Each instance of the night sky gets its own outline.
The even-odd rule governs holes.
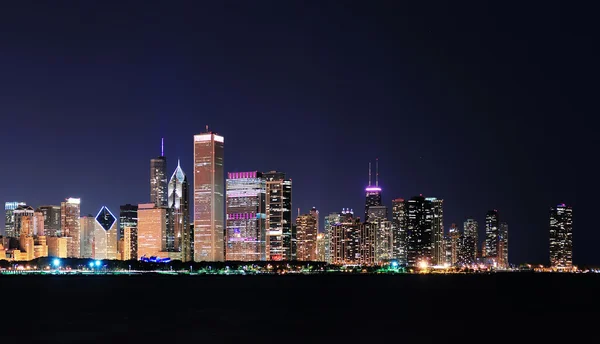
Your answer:
[[[225,137],[225,171],[281,170],[293,179],[293,217],[315,205],[322,215],[348,207],[363,215],[369,161],[379,158],[380,180],[386,205],[394,198],[421,195],[445,199],[445,229],[472,216],[479,221],[482,236],[485,211],[497,208],[501,220],[509,223],[509,262],[548,262],[548,207],[564,202],[574,207],[574,264],[600,264],[598,226],[594,221],[595,170],[591,161],[598,147],[593,130],[597,91],[597,38],[592,10],[553,2],[498,4],[383,1],[362,2],[330,1],[299,2],[285,1],[114,1],[15,1],[0,4],[0,144],[3,154],[0,172],[0,201],[24,201],[35,207],[44,204],[58,204],[66,197],[82,197],[82,214],[95,214],[105,204],[116,214],[120,204],[149,202],[149,160],[160,154],[160,139],[164,137],[170,177],[179,159],[191,182],[193,137],[207,126]]]

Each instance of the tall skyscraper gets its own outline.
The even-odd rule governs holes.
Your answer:
[[[326,216],[324,222],[324,234],[325,238],[324,238],[325,262],[331,263],[331,239],[332,227],[340,223],[341,221],[341,214],[334,212]]]
[[[33,222],[34,214],[34,210],[31,206],[23,205],[19,205],[14,211],[14,234],[16,237],[27,236],[33,236],[34,232],[34,226]]]
[[[421,196],[416,196],[408,200],[406,206],[406,212],[407,216],[406,220],[407,236],[407,265],[412,267],[419,266],[431,266],[433,262],[433,251],[434,245],[433,228],[433,217],[432,202]]]
[[[373,265],[375,262],[375,237],[373,227],[370,223],[361,223],[360,219],[353,216],[353,211],[349,209],[343,209],[341,215],[340,222],[332,225],[330,232],[330,259],[332,264],[341,265]]]
[[[225,245],[226,260],[235,261],[253,261],[266,260],[266,183],[260,172],[253,171],[249,172],[230,172],[226,181],[226,212],[227,216]]]
[[[367,217],[370,230],[373,230],[375,246],[375,262],[378,263],[389,261],[394,257],[392,223],[387,218],[387,206],[369,206]]]
[[[46,236],[61,236],[61,207],[54,205],[46,205],[38,207],[37,211],[42,212],[44,219],[44,228]]]
[[[573,268],[572,249],[573,211],[571,206],[567,206],[565,203],[550,208],[550,264],[553,268],[562,270],[565,269],[569,269]]]
[[[375,206],[382,206],[382,198],[381,194],[382,190],[378,184],[378,159],[376,162],[376,181],[375,186],[371,186],[371,163],[369,163],[369,178],[368,185],[365,190],[366,194],[365,211],[365,222],[369,222],[369,208]]]
[[[152,203],[159,207],[163,206],[167,207],[167,161],[164,155],[164,141],[161,141],[161,156],[151,159],[150,168],[150,198]]]
[[[194,135],[194,261],[224,261],[224,253],[225,207],[224,200],[225,189],[224,180],[224,137],[208,131],[207,125],[207,133]]]
[[[94,233],[96,225],[96,220],[94,216],[89,214],[80,218],[80,231],[81,235],[80,242],[80,258],[93,258],[92,249],[94,242]]]
[[[4,233],[6,237],[11,238],[16,238],[19,236],[15,232],[15,227],[14,211],[17,207],[26,205],[25,202],[5,202],[5,229]]]
[[[191,253],[191,239],[189,216],[189,186],[187,178],[178,161],[177,167],[171,177],[168,187],[168,206],[170,210],[171,218],[169,224],[172,230],[172,239],[168,238],[169,244],[172,240],[172,246],[167,244],[167,249],[174,252],[179,252],[181,255],[181,260],[185,262],[192,260]]]
[[[486,217],[485,232],[486,230],[485,245],[485,253],[484,257],[492,264],[498,264],[499,248],[499,219],[497,210],[491,210],[487,212]]]
[[[461,239],[460,241],[461,234],[459,228],[453,223],[449,229],[448,236],[450,252],[450,257],[449,262],[451,266],[456,266],[459,262],[460,251],[461,247],[460,248]]]
[[[296,221],[297,231],[296,235],[297,251],[297,261],[317,261],[317,218],[312,213],[298,216]]]
[[[123,245],[122,260],[137,260],[137,248],[138,240],[137,235],[138,227],[128,227],[128,226],[124,228]]]
[[[169,258],[169,253],[164,250],[165,246],[165,235],[167,227],[167,207],[158,207],[153,203],[147,204],[138,204],[138,218],[137,237],[138,241],[137,248],[137,259],[154,257],[165,258]]]
[[[124,227],[137,227],[137,216],[138,206],[131,204],[120,205],[119,222],[119,231],[118,238],[123,238],[124,234]]]
[[[397,260],[400,266],[407,266],[407,248],[406,225],[405,199],[400,198],[392,200],[392,220],[393,254],[393,258]]]
[[[107,207],[103,206],[95,218],[96,222],[94,233],[92,252],[94,259],[110,259],[112,260],[117,259],[118,255],[117,244],[117,219]]]
[[[508,224],[505,222],[501,222],[499,225],[499,240],[498,261],[498,265],[503,268],[509,268],[508,255]]]
[[[444,244],[443,209],[443,200],[435,198],[427,198],[428,201],[431,202],[432,218],[433,249],[433,264],[438,265],[443,265],[445,260],[444,248]]]
[[[326,250],[325,251],[326,238],[325,233],[318,233],[317,236],[317,261],[324,262],[326,262],[326,254],[325,256]]]
[[[267,260],[272,260],[276,261],[283,260],[292,260],[294,254],[293,249],[292,216],[292,180],[285,177],[285,172],[270,171],[262,174],[266,181],[266,200],[267,256]]]
[[[478,235],[478,222],[473,219],[468,219],[464,222],[463,233],[461,239],[459,261],[459,265],[466,266],[470,266],[476,262],[479,242]]]
[[[80,258],[80,198],[68,198],[66,201],[61,203],[61,235],[64,237],[70,237],[69,246],[67,249],[67,257]]]

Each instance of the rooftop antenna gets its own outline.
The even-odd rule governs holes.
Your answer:
[[[378,171],[378,158],[376,158],[376,185],[378,188],[378,174],[379,176]]]
[[[371,184],[371,162],[369,162],[369,178],[368,185],[370,188]]]
[[[161,156],[165,157],[164,156],[164,138],[165,137],[161,138]]]
[[[180,167],[180,160],[178,157],[178,161],[176,162],[178,162],[177,166]]]
[[[298,216],[300,216],[300,207],[298,207]]]

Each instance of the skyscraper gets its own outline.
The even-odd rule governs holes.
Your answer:
[[[54,205],[46,205],[38,207],[37,211],[41,212],[44,217],[44,228],[46,236],[61,236],[61,207]]]
[[[118,237],[123,239],[124,233],[124,227],[137,227],[137,216],[138,206],[131,204],[120,205],[119,222],[119,232]]]
[[[501,222],[499,225],[499,241],[498,262],[499,266],[503,268],[509,268],[508,255],[508,224],[505,222]]]
[[[189,186],[186,175],[181,168],[179,160],[177,166],[171,177],[168,186],[168,207],[170,211],[171,218],[168,224],[172,230],[168,231],[168,236],[172,236],[172,238],[167,238],[169,244],[166,249],[173,252],[179,252],[181,256],[181,260],[185,262],[192,260],[191,251],[191,239],[189,215]]]
[[[33,223],[34,214],[34,210],[31,206],[23,205],[19,205],[14,211],[14,234],[16,237],[27,236],[33,236],[34,232]]]
[[[393,258],[397,260],[400,266],[407,266],[407,249],[406,226],[405,200],[401,198],[392,200],[392,220],[393,254]]]
[[[433,249],[433,264],[438,265],[443,265],[445,260],[444,248],[444,244],[443,209],[443,200],[435,198],[427,198],[428,201],[431,202],[432,218]]]
[[[324,262],[326,262],[326,254],[325,256],[326,250],[325,251],[326,238],[325,233],[318,233],[317,236],[317,261]]]
[[[194,135],[194,261],[224,261],[224,232],[225,212],[224,196],[225,192],[224,177],[224,137],[208,131],[207,125],[207,133]]]
[[[376,181],[375,186],[371,186],[371,163],[369,163],[369,178],[368,185],[365,190],[366,195],[365,208],[365,222],[369,222],[369,208],[373,206],[382,206],[382,198],[381,194],[382,190],[378,184],[378,159],[376,162]]]
[[[150,198],[152,203],[159,207],[162,206],[167,206],[167,161],[164,155],[164,141],[161,141],[161,156],[151,159],[150,168]]]
[[[293,256],[292,241],[293,243],[292,222],[292,180],[285,177],[285,172],[270,171],[262,174],[266,181],[266,204],[267,252],[267,260],[291,260]]]
[[[459,263],[460,249],[461,249],[460,244],[460,240],[461,234],[459,229],[454,223],[450,226],[448,234],[450,253],[450,258],[449,262],[451,266],[455,266]]]
[[[137,236],[138,240],[137,249],[137,259],[154,257],[165,258],[169,258],[169,253],[164,250],[164,241],[167,225],[166,219],[167,217],[167,207],[157,207],[152,203],[147,204],[138,204],[138,221]]]
[[[459,261],[459,265],[468,266],[474,264],[476,261],[478,249],[478,222],[473,219],[467,219],[464,223],[463,234],[461,238]]]
[[[66,201],[61,203],[61,235],[64,237],[70,237],[69,246],[67,249],[67,257],[80,258],[80,198],[68,198]]]
[[[406,202],[406,212],[407,216],[406,220],[407,242],[407,265],[412,267],[419,266],[431,266],[433,262],[433,254],[434,240],[432,231],[433,221],[433,217],[432,202],[426,199],[422,196],[415,196]]]
[[[297,229],[296,239],[297,247],[297,261],[316,261],[317,259],[316,252],[317,254],[317,218],[312,213],[298,216],[296,221]]]
[[[253,261],[266,260],[266,215],[265,211],[266,205],[266,183],[260,172],[253,171],[249,172],[230,172],[226,181],[226,212],[227,216],[225,245],[226,260],[237,261]]]
[[[485,258],[492,264],[498,265],[499,249],[500,245],[499,234],[499,221],[498,214],[497,210],[489,210],[486,215],[486,224],[485,231],[486,229],[485,246]]]
[[[11,238],[16,238],[19,236],[15,232],[14,224],[15,222],[14,215],[14,211],[17,207],[26,205],[25,202],[5,202],[5,231],[4,233],[6,237]]]
[[[573,220],[572,207],[563,203],[550,208],[550,264],[553,268],[562,270],[565,269],[570,269],[573,267],[572,254],[572,238]]]
[[[92,252],[94,259],[117,259],[118,255],[117,248],[117,219],[107,207],[103,206],[100,210],[95,218],[96,222],[94,233]]]
[[[334,212],[326,216],[324,222],[324,250],[325,262],[331,263],[331,239],[332,227],[340,223],[341,221],[341,214]]]
[[[92,249],[94,242],[94,233],[96,225],[96,220],[94,216],[89,214],[80,218],[80,231],[81,235],[80,242],[80,258],[93,258]]]

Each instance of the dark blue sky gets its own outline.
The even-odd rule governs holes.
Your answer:
[[[149,159],[160,153],[160,137],[164,137],[170,175],[180,157],[184,171],[191,174],[193,134],[203,131],[206,124],[225,137],[226,171],[284,170],[294,182],[293,206],[305,212],[315,205],[323,214],[349,207],[363,213],[368,162],[379,156],[381,185],[386,204],[396,197],[410,197],[418,194],[445,199],[445,227],[474,216],[482,226],[486,210],[499,209],[501,220],[509,223],[511,262],[547,262],[549,206],[562,202],[575,206],[574,262],[600,264],[596,248],[600,238],[593,217],[592,196],[597,189],[588,165],[598,146],[590,124],[584,126],[584,117],[593,115],[598,56],[593,52],[597,39],[590,10],[553,2],[501,4],[423,2],[419,5],[393,1],[365,2],[313,1],[154,2],[148,1],[69,1],[0,3],[0,145],[4,152],[0,173],[0,201],[22,200],[31,205],[54,204],[69,196],[82,197],[82,213],[96,213],[104,204],[117,213],[119,204],[149,201]]]

